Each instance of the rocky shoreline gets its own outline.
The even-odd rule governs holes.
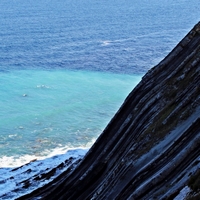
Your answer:
[[[200,152],[199,150],[200,142],[200,41],[200,21],[167,56],[156,66],[150,70],[128,96],[119,110],[83,159],[75,168],[65,170],[56,178],[47,184],[17,199],[66,199],[70,200],[97,199],[103,200],[118,199],[144,199],[173,199],[187,183],[190,176],[200,168]],[[58,167],[38,176],[38,182],[41,177],[48,178]],[[26,180],[24,186],[29,186],[29,180]]]
[[[58,179],[60,175],[64,173],[68,173],[73,170],[77,165],[82,160],[88,149],[72,149],[63,154],[59,154],[42,160],[38,159],[34,159],[30,161],[30,162],[19,167],[5,167],[0,169],[0,199],[15,199],[30,193],[38,189],[39,188],[49,184],[52,181]]]

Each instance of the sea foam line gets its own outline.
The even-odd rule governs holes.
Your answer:
[[[44,159],[31,160],[33,161],[19,167],[5,167],[0,169],[0,199],[14,199],[21,196],[31,192],[35,189],[41,187],[46,184],[52,181],[64,171],[70,167],[71,170],[75,168],[75,167],[80,161],[84,156],[87,153],[88,149],[82,148],[76,149],[70,149],[66,152],[61,154],[54,154],[60,150],[62,153],[62,149],[57,149],[57,151],[51,152],[53,153]],[[21,165],[23,158],[25,162],[28,159],[32,159],[33,157],[29,155],[26,155],[25,158],[21,157],[15,159],[19,162],[15,162]],[[12,158],[9,159],[12,161]]]

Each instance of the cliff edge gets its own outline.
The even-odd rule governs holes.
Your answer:
[[[172,199],[177,192],[186,185],[190,176],[200,168],[200,63],[200,21],[158,65],[153,68],[143,77],[141,81],[128,96],[119,110],[83,159],[74,170],[63,172],[60,176],[48,184],[18,199],[33,199],[39,197],[42,199],[65,199],[72,200],[99,199],[103,200],[120,199],[149,199]]]

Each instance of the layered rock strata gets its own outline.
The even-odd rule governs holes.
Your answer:
[[[190,175],[200,167],[200,21],[168,55],[156,66],[150,70],[128,96],[119,110],[83,159],[74,170],[62,174],[50,183],[18,199],[31,199],[39,197],[43,199],[65,199],[72,200],[99,199],[103,200],[138,199],[172,199],[179,190],[186,184]]]

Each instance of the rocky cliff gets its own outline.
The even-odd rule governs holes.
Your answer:
[[[99,199],[103,200],[122,199],[173,199],[174,195],[186,184],[191,174],[195,172],[200,166],[200,21],[161,62],[147,73],[129,95],[126,99],[121,107],[84,158],[75,169],[63,172],[60,176],[48,184],[19,199],[33,199],[33,197],[40,197],[43,199],[65,199],[72,200]]]

